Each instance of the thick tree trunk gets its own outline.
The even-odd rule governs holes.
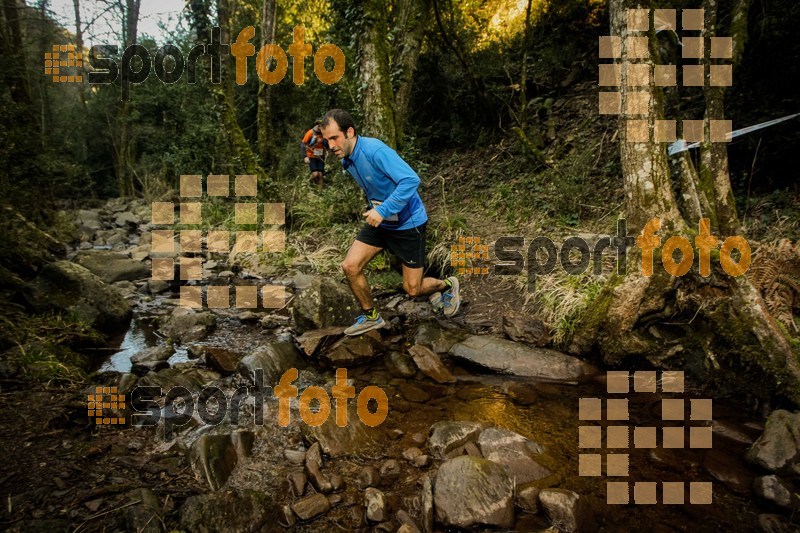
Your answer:
[[[270,133],[272,84],[259,83],[258,88],[257,130],[258,162],[265,167],[269,162],[272,143]],[[275,42],[275,36],[277,13],[277,0],[263,0],[261,20],[261,46]]]
[[[426,24],[429,18],[430,8],[426,0],[400,0],[398,7],[398,14],[395,28],[401,30],[401,40],[398,54],[394,63],[400,69],[401,73],[395,96],[395,136],[398,145],[402,145],[409,113],[410,100],[414,82],[414,76],[425,30]]]
[[[362,105],[364,112],[363,134],[377,137],[393,147],[397,146],[394,101],[390,73],[388,49],[385,36],[386,30],[385,5],[377,0],[366,0],[363,5],[364,23],[357,39],[360,52],[359,77],[363,88],[362,97]]]
[[[744,276],[733,277],[723,270],[712,254],[710,273],[702,277],[694,267],[681,276],[670,275],[663,266],[658,253],[654,254],[652,275],[644,276],[638,248],[633,248],[626,276],[615,276],[598,297],[591,313],[584,318],[573,341],[572,350],[586,352],[599,349],[606,364],[615,365],[644,358],[652,365],[664,368],[685,369],[696,383],[703,383],[721,392],[740,393],[743,389],[763,399],[780,393],[800,404],[800,367],[798,357],[767,310],[759,293]],[[698,214],[710,208],[703,204],[704,194],[688,157],[675,162],[681,193],[674,195],[669,177],[665,145],[653,142],[631,142],[625,129],[627,115],[621,115],[621,156],[629,225],[637,232],[649,218],[660,218],[662,223],[659,249],[663,250],[666,238],[678,234],[688,238],[694,250],[695,266],[699,261],[692,228],[698,228]],[[609,0],[612,35],[622,36],[622,62],[626,61],[628,44],[626,8],[636,8],[632,0]],[[648,120],[652,129],[652,120],[663,117],[661,92],[650,85],[637,89],[649,93]],[[720,178],[714,178],[713,194],[706,196],[712,212],[723,213],[721,228],[732,221],[724,216],[718,188]],[[623,65],[621,94],[623,112],[632,92],[626,83],[626,69]],[[710,159],[708,163],[712,169],[719,170],[720,160]]]

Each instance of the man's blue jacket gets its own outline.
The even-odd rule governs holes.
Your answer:
[[[395,230],[411,229],[427,222],[427,213],[417,190],[421,180],[416,173],[394,150],[378,139],[358,135],[352,155],[342,159],[343,167],[355,180],[371,202],[376,201],[383,203],[375,209],[385,220],[397,214],[399,220],[395,222],[384,220],[380,227]]]

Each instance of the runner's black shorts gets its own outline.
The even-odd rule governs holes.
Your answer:
[[[324,160],[317,158],[309,158],[309,164],[310,172],[324,172]]]
[[[425,266],[426,224],[405,230],[391,230],[380,227],[376,228],[365,224],[356,236],[356,240],[372,246],[390,250],[394,254],[399,257],[403,264],[410,268],[420,268]]]

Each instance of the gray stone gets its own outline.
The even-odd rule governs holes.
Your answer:
[[[389,485],[395,482],[399,477],[401,473],[401,468],[399,462],[394,459],[389,459],[382,464],[380,468],[380,476],[383,483]]]
[[[319,443],[316,442],[310,446],[305,455],[305,464],[315,464],[317,468],[322,468],[323,464],[322,451]]]
[[[406,378],[413,377],[417,371],[415,367],[413,366],[411,358],[397,351],[391,351],[384,360],[385,365],[387,369],[393,376],[397,377]]]
[[[307,363],[292,342],[278,342],[256,347],[253,351],[242,358],[238,367],[238,372],[247,379],[253,380],[255,372],[259,370],[263,371],[264,383],[273,386],[278,383],[281,377],[287,370],[294,368],[301,370],[307,368]]]
[[[466,528],[482,525],[508,528],[512,526],[514,521],[513,484],[502,467],[488,460],[469,456],[461,456],[446,461],[439,467],[434,485],[434,504],[437,520],[444,525]]]
[[[455,421],[441,421],[433,424],[429,430],[428,447],[434,457],[441,459],[449,452],[463,445],[468,441],[473,440],[477,440],[479,435],[487,427],[486,423]]]
[[[446,329],[440,327],[437,323],[431,322],[427,322],[420,325],[414,337],[414,343],[428,347],[437,354],[448,353],[455,344],[462,341],[471,335],[467,332],[462,330]]]
[[[291,321],[290,317],[274,314],[269,314],[260,318],[259,323],[262,327],[269,329],[274,329],[280,327],[284,327],[289,325]]]
[[[330,457],[342,457],[354,454],[370,454],[376,450],[381,436],[378,428],[368,426],[362,422],[358,416],[355,400],[347,403],[347,424],[343,427],[339,427],[336,422],[336,416],[332,413],[322,425],[314,427],[304,423],[300,428],[308,442],[319,442],[323,452]]]
[[[329,278],[314,278],[306,289],[302,290],[294,299],[291,307],[293,319],[299,330],[303,331],[331,326],[350,326],[359,309],[348,287]]]
[[[553,524],[561,531],[574,532],[592,532],[598,529],[590,506],[586,500],[575,492],[563,489],[544,489],[539,494],[539,501]]]
[[[137,375],[142,376],[149,372],[164,369],[169,367],[167,360],[174,354],[175,348],[170,345],[165,345],[145,349],[129,358],[132,364],[131,372]]]
[[[574,357],[552,350],[528,347],[508,340],[487,336],[475,335],[453,346],[450,352],[453,356],[496,372],[563,382],[574,383],[587,380],[598,372],[596,368]]]
[[[186,369],[173,367],[155,372],[151,372],[139,379],[139,385],[160,387],[164,393],[175,387],[185,387],[190,390],[198,390],[219,380],[221,376],[218,373],[211,370],[200,368]]]
[[[296,498],[303,496],[307,479],[305,474],[301,472],[292,472],[288,474],[288,479],[293,496]]]
[[[373,487],[368,487],[365,491],[364,496],[367,519],[374,522],[383,522],[389,519],[389,508],[383,493],[380,490]]]
[[[159,330],[168,337],[179,342],[188,342],[201,340],[207,336],[214,328],[216,324],[216,319],[213,313],[205,311],[198,312],[187,308],[179,307],[174,310],[170,316],[165,318]]]
[[[313,460],[309,460],[307,455],[305,466],[305,473],[310,483],[319,493],[326,494],[332,492],[333,488],[332,484],[320,470],[320,464]]]
[[[464,444],[464,450],[466,454],[474,457],[483,457],[482,453],[476,444],[472,441],[468,441],[468,442]]]
[[[118,331],[127,325],[132,314],[132,308],[120,293],[84,267],[69,261],[58,261],[44,266],[37,278],[30,284],[25,296],[32,308],[38,312],[54,311],[69,314],[87,323],[99,331],[108,332]]]
[[[358,475],[356,483],[359,489],[363,490],[369,487],[375,487],[379,485],[380,481],[380,473],[375,467],[367,466],[362,468]]]
[[[539,497],[540,489],[531,485],[516,490],[515,499],[515,505],[523,511],[533,513],[538,513],[539,509]]]
[[[550,341],[550,336],[547,328],[541,320],[532,317],[528,315],[513,311],[503,315],[503,331],[512,341],[521,342],[539,347],[545,347]]]
[[[398,528],[398,533],[405,527],[405,531],[408,533],[420,533],[420,530],[413,518],[406,511],[401,509],[396,513],[395,517],[398,523],[402,524],[399,530]]]
[[[384,348],[380,340],[380,334],[376,331],[370,331],[363,335],[352,337],[346,337],[338,341],[329,348],[322,350],[319,355],[319,359],[336,368],[347,368],[368,362],[375,358],[376,355],[383,352]]]
[[[159,294],[166,291],[171,287],[167,281],[151,279],[147,281],[147,287],[150,294]]]
[[[421,455],[414,458],[411,462],[414,467],[419,468],[424,468],[430,466],[432,463],[432,458],[428,455]]]
[[[747,460],[773,472],[777,472],[785,470],[792,470],[796,475],[800,473],[799,461],[800,445],[800,413],[794,413],[784,410],[777,410],[770,414],[767,420],[764,432],[745,454]]]
[[[403,458],[409,461],[413,461],[418,456],[422,455],[422,451],[416,447],[411,447],[402,452]]]
[[[397,306],[397,310],[398,314],[407,318],[408,319],[416,321],[429,319],[433,319],[435,316],[434,312],[431,306],[428,302],[418,302],[411,300],[405,300]]]
[[[124,280],[130,281],[149,278],[151,274],[151,268],[142,262],[131,259],[127,254],[103,250],[81,251],[75,258],[75,262],[88,269],[107,283],[111,283]],[[115,244],[111,242],[107,244]]]
[[[438,355],[425,346],[419,345],[415,345],[408,350],[417,366],[423,373],[438,383],[454,383],[456,379],[442,362]]]
[[[756,494],[762,498],[771,501],[780,506],[785,507],[789,507],[791,503],[793,489],[788,483],[774,475],[757,477],[754,481],[753,488]]]
[[[297,450],[285,449],[283,453],[285,458],[291,463],[297,465],[304,464],[305,460],[305,452],[301,450]]]
[[[431,476],[426,474],[423,479],[421,493],[421,508],[420,512],[422,521],[421,528],[424,533],[432,533],[434,524],[434,505],[433,484]]]
[[[125,509],[126,524],[128,531],[134,531],[144,533],[159,533],[163,531],[162,524],[162,512],[160,504],[157,498],[150,489],[145,488],[141,488],[130,492],[126,495],[130,503],[138,501],[141,502],[130,506]]]
[[[279,512],[278,522],[281,526],[285,528],[289,528],[293,527],[296,523],[296,516],[292,510],[290,504],[285,504],[280,507]]]
[[[124,212],[117,215],[114,222],[116,226],[127,228],[135,229],[138,225],[140,221],[133,213],[129,212]]]
[[[330,503],[328,499],[325,495],[318,493],[302,498],[290,505],[292,509],[301,520],[309,520],[325,513],[330,509]]]
[[[180,510],[180,530],[195,532],[224,531],[253,532],[261,530],[271,517],[268,513],[274,506],[263,493],[249,490],[238,493],[227,491],[188,497]]]
[[[239,460],[236,448],[230,434],[217,435],[204,434],[197,439],[192,446],[190,457],[191,464],[197,478],[207,483],[212,490],[217,490],[224,485]]]

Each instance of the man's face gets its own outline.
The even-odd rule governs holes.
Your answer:
[[[323,137],[328,143],[330,150],[340,159],[347,157],[352,154],[355,145],[356,139],[354,128],[350,127],[345,133],[335,121],[331,120],[327,125],[321,127]]]

